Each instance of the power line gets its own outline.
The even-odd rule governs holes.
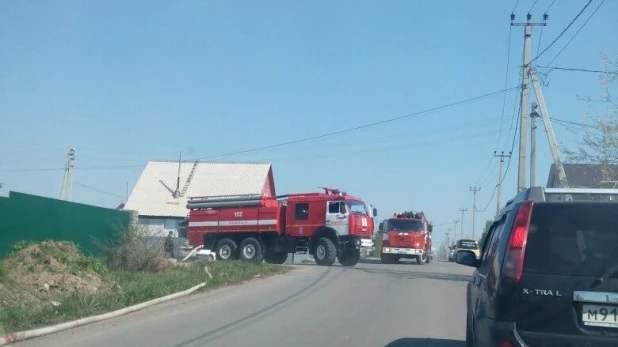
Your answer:
[[[230,152],[223,154],[210,156],[194,159],[195,160],[211,159],[221,157],[241,154],[290,145],[314,140],[341,134],[355,131],[393,122],[426,114],[434,112],[452,107],[497,95],[519,88],[520,87],[512,87],[475,97],[420,111],[405,115],[367,124],[341,130],[308,137],[281,143],[253,148],[249,149]]]
[[[414,146],[418,147],[427,144],[438,144],[452,142],[449,140],[470,139],[485,137],[497,134],[497,129],[490,132],[474,133],[454,138],[450,137],[444,141],[439,139],[432,142],[431,138],[427,139],[423,139],[422,143],[395,144],[384,149],[406,148],[410,146]],[[471,122],[457,123],[446,126],[427,129],[424,129],[422,133],[436,135],[434,134],[445,133],[453,129],[459,130],[473,128],[486,123],[497,120],[498,117],[493,117]],[[381,144],[385,144],[385,140],[399,140],[409,138],[411,133],[408,133],[404,135],[372,137],[361,141],[357,140],[353,141],[337,142],[338,148],[347,147],[354,145],[356,148],[358,143],[366,144],[370,140]],[[138,165],[110,166],[86,167],[76,167],[77,170],[109,170],[131,168],[144,166],[144,164]],[[26,169],[0,170],[0,172],[18,172],[39,171],[55,171],[64,170],[64,168],[45,168],[43,169]],[[370,148],[360,149],[358,152],[370,153],[376,149],[375,146]],[[311,156],[301,156],[295,155],[294,158],[300,159],[311,158]],[[278,158],[271,158],[267,160],[281,160]],[[335,156],[327,156],[324,158],[337,157],[341,155]],[[323,158],[321,155],[316,158]],[[289,159],[288,156],[282,159]],[[329,142],[328,146],[333,146]]]
[[[339,153],[332,155],[307,155],[303,156],[295,155],[291,157],[270,158],[269,161],[287,161],[313,159],[327,159],[344,157],[359,154],[364,154],[362,155],[405,149],[422,147],[456,142],[458,141],[476,139],[495,135],[498,131],[494,131],[474,133],[457,137],[451,137],[444,139],[440,139],[432,141],[424,139],[414,142],[384,147],[367,149],[367,148],[351,151]],[[125,168],[134,166],[125,166],[123,167],[87,167],[82,169],[98,170],[109,169]],[[20,170],[6,170],[1,172],[20,172]],[[41,169],[44,170],[58,170],[56,169]]]
[[[567,26],[542,52],[537,55],[534,59],[530,60],[530,64],[531,63],[535,61],[540,57],[559,40],[565,33],[574,23],[590,4],[591,4],[592,0],[589,0],[588,2],[580,11],[575,17]]]
[[[587,124],[569,121],[553,118],[550,119],[560,124],[565,125],[565,124],[578,126],[583,127],[590,128],[598,130],[602,130],[597,126]]]
[[[557,0],[553,0],[552,2],[547,8],[544,12],[547,13],[552,6],[553,6],[556,1]]]
[[[281,147],[293,144],[301,143],[332,136],[355,131],[393,122],[422,115],[431,113],[475,101],[487,98],[520,88],[517,86],[496,91],[459,101],[431,108],[405,115],[367,124],[314,136],[303,138],[296,140],[248,149],[225,153],[196,159],[191,159],[194,161],[254,152],[267,149]],[[144,167],[144,164],[110,166],[86,167],[76,167],[75,170],[111,170]],[[39,171],[51,171],[64,170],[64,168],[45,168],[46,169],[6,170],[0,170],[0,172],[16,172]]]
[[[116,194],[100,190],[95,188],[78,182],[73,182],[76,184],[83,187],[100,193],[117,197],[124,199],[127,197]]]
[[[618,75],[618,71],[610,71],[596,70],[581,68],[568,68],[564,67],[548,66],[538,66],[539,68],[543,68],[547,71],[548,70],[554,70],[569,71],[580,72],[597,73],[610,74],[614,74]]]
[[[535,0],[534,2],[528,11],[529,14],[535,6],[537,4],[538,0]]]
[[[493,158],[491,158],[488,162],[487,166],[486,166],[482,172],[483,172],[480,176],[475,183],[475,185],[482,185],[478,183],[481,181],[485,182],[484,181],[484,179],[489,171],[492,165]]]
[[[511,45],[512,30],[512,26],[510,24],[509,27],[508,44],[507,53],[507,57],[505,77],[504,87],[502,88],[506,89],[508,84],[508,77],[510,61]],[[500,131],[497,142],[497,146],[501,145],[500,144],[502,133],[502,128],[504,121],[504,117],[506,104],[506,100],[507,96],[504,92],[502,107],[500,127]]]
[[[495,187],[488,202],[484,208],[480,210],[477,211],[479,212],[483,212],[487,210],[487,209],[491,204],[494,198],[498,188],[503,182],[509,170],[511,162],[512,162],[512,157],[509,157],[507,165],[505,170],[503,176],[499,178],[499,182]],[[521,103],[519,103],[520,105],[519,110],[517,113],[517,118],[515,131],[513,135],[512,145],[510,153],[511,152],[512,153],[515,147],[517,131],[519,127],[519,121],[521,110]]]
[[[515,93],[515,95],[511,119],[511,123],[509,127],[508,135],[510,136],[513,126],[514,122],[518,119],[519,115],[515,113],[517,109],[522,106],[518,100],[521,96],[521,93]],[[523,72],[521,69],[518,74],[519,74],[518,84],[520,87],[523,86]],[[521,66],[523,66],[525,55],[524,57],[524,53],[522,50],[521,61]],[[507,142],[505,143],[505,147],[508,146],[508,136],[507,138]]]
[[[605,0],[602,0],[597,7],[588,18],[580,27],[577,31],[565,45],[557,54],[547,65],[551,65],[562,53],[569,45],[579,33],[586,25],[599,9],[603,4],[604,4]],[[588,6],[592,0],[590,0],[588,4],[585,6]]]
[[[538,55],[540,50],[543,34],[543,32],[544,26],[541,26],[539,37],[538,43],[537,46],[536,52]]]
[[[439,140],[434,141],[420,140],[415,142],[399,145],[370,149],[361,149],[353,151],[340,153],[329,155],[301,156],[296,155],[292,157],[274,158],[269,159],[272,161],[284,161],[305,160],[310,159],[314,160],[321,159],[330,159],[344,157],[348,157],[354,155],[363,155],[387,152],[396,151],[394,150],[416,148],[451,143],[459,141],[468,140],[486,137],[494,135],[498,132],[495,131],[474,134]]]
[[[515,4],[511,12],[514,12],[518,5],[519,1],[520,0],[516,0]]]

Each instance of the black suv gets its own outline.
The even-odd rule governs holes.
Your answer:
[[[520,193],[504,207],[493,223],[482,246],[479,260],[472,251],[460,250],[456,255],[456,263],[477,268],[467,288],[466,342],[468,346],[494,346],[498,347],[531,346],[573,347],[578,346],[618,346],[618,201],[618,189],[584,189],[532,187]]]

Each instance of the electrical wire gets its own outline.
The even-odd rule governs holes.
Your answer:
[[[605,1],[606,0],[602,0],[596,8],[583,24],[580,27],[577,31],[565,45],[556,55],[550,62],[545,65],[551,65],[564,51],[575,38],[579,33],[586,25],[604,3]]]
[[[512,157],[509,157],[507,165],[505,170],[502,176],[499,180],[499,182],[495,187],[493,191],[489,200],[483,209],[479,210],[478,209],[475,211],[480,212],[485,212],[492,202],[498,189],[502,184],[510,168],[512,160]],[[511,154],[515,148],[516,138],[517,133],[519,126],[519,122],[521,110],[521,102],[518,113],[515,131],[513,135],[513,137],[511,149]]]
[[[544,12],[547,13],[552,6],[553,6],[556,1],[557,0],[553,0],[552,2],[547,8]]]
[[[471,98],[428,109],[401,116],[388,119],[367,124],[345,129],[299,139],[255,148],[230,152],[222,154],[203,157],[193,160],[199,160],[210,159],[247,153],[294,144],[306,142],[314,140],[369,128],[405,119],[411,118],[449,108],[474,101],[497,95],[519,88],[520,87],[512,87]]]
[[[575,22],[581,15],[592,2],[592,0],[589,0],[588,2],[580,11],[561,33],[540,53],[533,59],[529,62],[531,63],[535,61],[539,58],[561,38],[566,32]]]
[[[515,113],[516,111],[518,106],[521,107],[520,103],[522,102],[518,101],[518,100],[521,96],[521,91],[520,89],[520,93],[515,93],[515,97],[514,99],[511,120],[508,133],[504,147],[508,146],[508,138],[510,137],[512,129],[517,117],[519,116]],[[521,87],[523,84],[523,72],[521,69],[518,74],[519,75],[518,84]],[[525,59],[524,53],[522,50],[521,59],[521,66],[523,66],[524,59]]]
[[[529,14],[535,6],[537,4],[538,0],[535,0],[532,5],[528,11]]]
[[[536,67],[542,68],[546,70],[552,71],[555,70],[568,71],[581,72],[594,73],[598,73],[614,75],[618,75],[618,71],[610,71],[596,70],[580,68],[570,68],[551,66],[538,66]]]
[[[431,108],[405,115],[367,124],[341,130],[281,143],[237,151],[195,159],[193,161],[216,158],[259,151],[272,148],[281,147],[293,144],[301,143],[359,130],[373,127],[401,120],[415,117],[435,112],[445,109],[465,104],[471,102],[487,98],[520,88],[518,86],[492,92],[463,100]],[[109,166],[81,167],[75,167],[74,170],[111,170],[135,168],[146,166],[142,164],[129,165]],[[0,170],[0,172],[17,172],[40,171],[51,171],[64,170],[64,168],[46,168],[44,169],[20,169]]]
[[[507,50],[507,56],[506,69],[505,76],[504,89],[506,89],[508,84],[508,78],[510,63],[512,32],[512,25],[509,25],[508,43]],[[496,148],[500,146],[503,131],[504,119],[506,103],[507,94],[504,93],[502,105],[501,117],[499,131]],[[482,173],[474,184],[475,186],[480,185],[479,183],[485,176],[493,163],[495,158],[492,156],[488,162]],[[514,11],[518,4],[519,0],[516,1],[513,11]]]
[[[502,88],[506,89],[508,84],[508,78],[510,62],[511,45],[512,31],[512,26],[509,24],[508,46],[507,51],[507,57],[505,77],[504,87]],[[506,103],[507,94],[504,92],[503,99],[501,115],[500,130],[501,130],[504,123],[504,119]],[[499,146],[501,141],[502,131],[499,132],[497,143],[497,147]]]
[[[432,141],[423,140],[399,145],[376,148],[368,149],[361,149],[353,151],[340,153],[329,155],[300,156],[296,155],[292,157],[270,158],[269,161],[288,161],[305,160],[332,159],[344,157],[349,157],[355,155],[363,155],[390,152],[403,149],[409,149],[451,143],[466,140],[476,139],[495,135],[498,131],[489,131],[491,132],[486,132],[466,135],[457,137],[451,137],[444,139]]]
[[[538,43],[537,46],[536,53],[539,54],[540,49],[542,41],[543,36],[543,32],[544,26],[541,26],[539,37]]]
[[[581,123],[563,120],[554,118],[549,118],[553,121],[557,122],[558,124],[565,125],[572,125],[581,127],[590,128],[598,130],[601,130],[601,128],[597,126]]]
[[[117,197],[124,199],[126,199],[126,196],[123,196],[116,194],[100,190],[95,188],[78,182],[74,182],[74,184],[78,185],[83,187],[100,193]]]
[[[482,178],[486,178],[486,175],[489,171],[493,162],[494,157],[492,156],[488,162],[487,166],[486,166],[482,172],[483,172],[475,182],[474,186],[479,186],[480,184],[478,183],[484,179]]]
[[[519,2],[519,0],[516,0],[515,4],[511,12],[513,13],[517,7]]]

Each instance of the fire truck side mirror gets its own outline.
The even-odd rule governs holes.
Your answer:
[[[377,217],[377,208],[373,208],[372,215],[373,213],[373,217]]]

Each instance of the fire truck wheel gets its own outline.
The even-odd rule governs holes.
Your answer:
[[[220,240],[217,244],[216,251],[217,257],[222,260],[233,260],[236,258],[237,250],[237,244],[233,240],[226,238]]]
[[[243,240],[240,244],[239,249],[240,247],[239,258],[242,260],[250,262],[261,262],[264,258],[264,254],[262,246],[258,240],[252,237],[248,237]]]
[[[336,259],[337,254],[337,250],[333,241],[327,238],[323,237],[317,240],[317,242],[314,257],[317,265],[322,265],[329,266],[333,265]]]
[[[338,258],[339,262],[342,266],[354,266],[359,263],[360,257],[360,251],[356,250],[352,250],[354,251],[342,251]]]
[[[267,263],[274,264],[284,264],[288,257],[288,253],[286,252],[271,252],[267,251],[265,254],[264,258]]]
[[[423,265],[427,263],[428,263],[428,255],[425,251],[424,253],[417,257],[417,262],[419,265]]]
[[[381,253],[380,255],[380,259],[382,264],[390,264],[394,263],[392,256],[388,254]]]

